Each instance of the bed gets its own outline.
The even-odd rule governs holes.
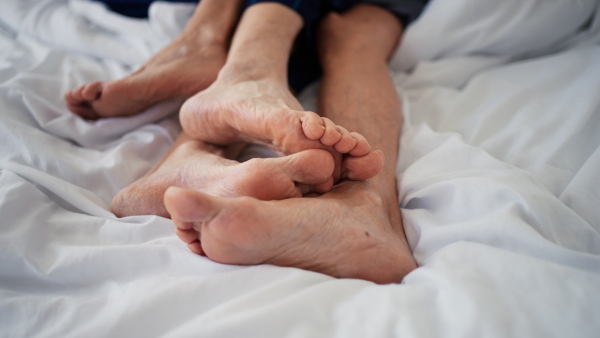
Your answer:
[[[148,20],[122,18],[94,2],[58,0],[36,1],[2,0],[0,10],[0,337],[598,337],[600,330],[600,49],[600,2],[591,0],[431,0],[423,15],[409,27],[389,66],[403,104],[404,121],[397,172],[399,197],[408,242],[419,266],[398,284],[380,285],[361,280],[339,279],[291,267],[222,265],[193,254],[175,237],[171,220],[155,216],[115,217],[110,211],[110,200],[121,189],[149,170],[165,153],[179,131],[175,103],[160,104],[137,116],[88,122],[69,113],[61,96],[68,90],[89,81],[116,79],[130,72],[179,33],[194,9],[190,4],[154,3]],[[315,109],[317,83],[299,95],[306,109]]]

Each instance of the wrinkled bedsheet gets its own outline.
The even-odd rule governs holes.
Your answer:
[[[61,97],[67,90],[90,81],[124,77],[178,33],[194,9],[190,5],[154,3],[148,20],[129,19],[112,14],[98,3],[60,0],[34,1],[7,0],[0,3],[0,336],[5,337],[590,337],[600,333],[600,182],[600,17],[598,1],[523,0],[432,0],[422,17],[409,28],[389,67],[403,102],[404,121],[397,172],[400,204],[409,243],[419,266],[398,285],[377,285],[362,280],[340,279],[293,268],[221,265],[193,254],[175,237],[171,220],[153,216],[116,218],[108,208],[115,193],[148,171],[170,147],[180,128],[172,113],[178,109],[175,103],[158,104],[139,116],[88,122],[70,114]],[[317,83],[300,95],[306,109],[315,109]]]

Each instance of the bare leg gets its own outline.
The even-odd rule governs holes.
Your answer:
[[[155,103],[171,99],[185,99],[210,85],[215,79],[225,60],[230,37],[237,21],[242,0],[202,0],[183,32],[172,42],[149,60],[136,72],[120,80],[107,82],[93,82],[77,88],[64,95],[70,111],[87,119],[93,120],[105,117],[122,116],[137,114]]]
[[[335,125],[330,119],[323,118],[312,112],[305,111],[289,90],[287,84],[287,65],[292,44],[303,23],[299,15],[285,6],[275,3],[261,3],[248,8],[243,15],[235,34],[226,64],[220,72],[217,79],[210,87],[187,100],[181,110],[180,116],[183,128],[193,138],[220,145],[243,141],[268,145],[283,154],[290,154],[309,149],[328,149],[336,158],[336,180],[342,174],[352,179],[366,179],[375,175],[381,170],[381,153],[372,151],[364,137]],[[352,166],[345,166],[341,154],[350,154]]]
[[[241,148],[234,145],[227,148],[209,145],[201,141],[193,140],[183,132],[162,160],[149,173],[118,193],[112,201],[112,211],[119,217],[151,214],[170,217],[164,206],[163,197],[167,188],[171,186],[183,187],[218,196],[250,196],[263,200],[282,199],[301,196],[305,193],[329,191],[333,185],[332,175],[334,164],[333,159],[327,151],[314,149],[279,158],[254,159],[241,163],[226,158],[235,158]]]
[[[395,174],[398,152],[398,143],[402,122],[401,105],[387,67],[387,61],[400,39],[402,27],[399,21],[392,13],[373,5],[359,4],[342,15],[331,13],[320,27],[319,51],[324,74],[321,82],[319,108],[323,115],[361,133],[370,140],[371,144],[385,154],[385,161],[382,172],[368,181],[351,183],[365,188],[379,196],[384,203],[376,207],[389,216],[388,225],[406,245],[398,201]]]
[[[165,203],[177,227],[176,232],[192,251],[219,262],[239,264],[258,264],[265,263],[302,268],[344,278],[359,278],[381,283],[399,282],[408,273],[416,267],[404,234],[399,211],[394,173],[401,120],[400,104],[386,66],[386,59],[401,35],[401,26],[397,19],[385,10],[370,5],[358,5],[343,15],[330,14],[322,25],[320,38],[324,43],[321,52],[325,73],[322,85],[321,104],[325,114],[341,120],[373,139],[376,146],[384,151],[387,158],[383,171],[372,179],[362,182],[346,181],[317,198],[294,198],[281,201],[264,202],[251,198],[221,198],[178,188],[170,188],[165,195]]]

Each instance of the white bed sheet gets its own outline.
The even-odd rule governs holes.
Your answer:
[[[160,105],[140,116],[89,123],[69,114],[61,97],[65,91],[89,81],[121,78],[178,33],[193,7],[155,3],[149,21],[128,20],[109,13],[95,3],[51,1],[5,1],[0,6],[0,337],[129,337],[133,336],[214,337],[594,337],[600,330],[600,182],[600,58],[598,1],[547,1],[543,7],[529,5],[515,11],[514,2],[481,1],[477,10],[461,11],[461,6],[472,6],[468,0],[436,0],[410,29],[392,63],[394,79],[403,101],[404,123],[398,167],[399,197],[407,235],[419,268],[408,275],[401,284],[382,286],[359,280],[340,280],[308,271],[264,265],[248,267],[221,265],[190,253],[174,235],[171,221],[150,215],[118,219],[108,211],[112,195],[151,168],[167,150],[180,128],[168,115],[177,107],[173,104]],[[482,44],[463,43],[469,36],[456,15],[477,13],[490,19],[477,23],[477,32],[494,31]],[[561,25],[537,44],[527,42],[566,8],[570,8]],[[314,109],[316,86],[301,95],[305,107]],[[511,18],[502,34],[493,29],[506,14]],[[533,9],[537,7],[535,24],[523,26]],[[447,35],[426,34],[441,27]],[[506,38],[519,27],[520,37]],[[450,17],[439,16],[450,7]]]

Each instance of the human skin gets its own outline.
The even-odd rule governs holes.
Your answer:
[[[229,147],[220,147],[190,138],[187,134],[182,132],[169,151],[157,165],[145,175],[123,189],[112,200],[111,211],[118,217],[150,214],[165,217],[170,217],[163,203],[163,196],[168,187],[173,186],[184,187],[219,196],[250,196],[263,200],[277,200],[301,196],[311,192],[325,192],[330,190],[334,183],[333,177],[334,163],[333,158],[328,151],[317,149],[311,149],[287,156],[275,158],[255,158],[242,163],[232,159],[236,157],[244,145],[237,144]]]
[[[341,121],[350,128],[358,131],[370,140],[374,148],[381,149],[386,158],[382,172],[366,181],[343,181],[328,192],[313,198],[292,198],[279,201],[262,201],[249,197],[225,198],[177,187],[168,188],[164,197],[165,205],[175,223],[177,234],[190,250],[218,262],[230,264],[269,264],[306,269],[341,278],[358,278],[380,283],[400,282],[416,266],[405,237],[397,197],[395,171],[398,149],[398,139],[402,121],[400,102],[387,68],[387,59],[401,36],[402,28],[397,18],[383,9],[368,5],[358,5],[341,15],[332,13],[325,18],[319,32],[321,61],[324,69],[320,95],[320,110],[327,117]]]
[[[111,207],[114,214],[120,217],[145,214],[152,214],[168,217],[162,197],[169,186],[179,186],[219,196],[250,196],[264,200],[272,200],[297,197],[310,192],[326,192],[341,178],[361,180],[373,177],[381,170],[383,155],[378,151],[373,152],[365,138],[311,112],[305,111],[287,87],[287,63],[292,43],[303,24],[298,14],[279,4],[261,3],[250,7],[244,14],[235,35],[227,62],[212,85],[188,100],[181,109],[180,118],[184,131],[163,159],[148,173],[120,191],[113,199]],[[254,159],[242,164],[236,162],[229,143],[263,143],[285,157],[277,159]]]
[[[283,155],[288,155],[309,149],[324,149],[330,151],[336,162],[334,177],[336,181],[342,178],[362,180],[372,177],[381,170],[382,154],[377,151],[371,151],[370,145],[362,135],[335,124],[332,120],[309,111],[305,111],[289,90],[287,82],[287,65],[293,41],[303,25],[302,18],[294,11],[280,4],[267,2],[251,6],[244,12],[237,29],[228,56],[227,62],[212,85],[187,100],[181,109],[180,118],[183,129],[190,137],[214,144],[225,145],[237,142],[246,142],[262,144]]]
[[[239,16],[242,0],[202,0],[198,6],[182,33],[173,41],[150,59],[137,71],[121,79],[114,81],[96,81],[78,87],[66,93],[64,97],[68,108],[74,113],[88,120],[96,120],[102,118],[134,115],[159,102],[170,100],[184,100],[209,86],[213,82],[226,59],[230,40]]]

